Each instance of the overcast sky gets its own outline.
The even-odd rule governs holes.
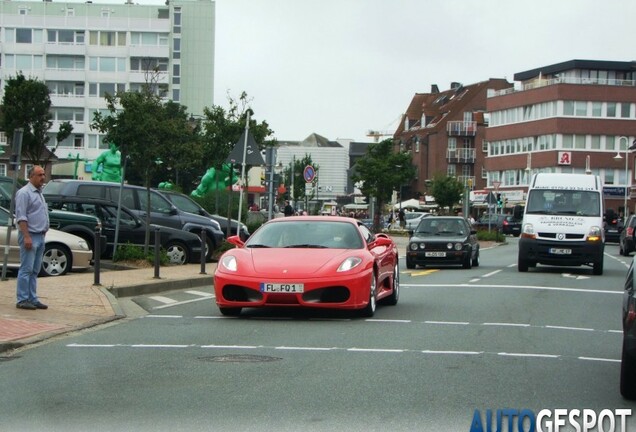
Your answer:
[[[466,85],[494,78],[505,78],[512,82],[515,73],[573,59],[636,61],[636,1],[632,0],[387,0],[216,0],[215,105],[227,106],[227,95],[237,98],[245,90],[251,98],[256,121],[266,120],[279,140],[301,140],[314,132],[333,140],[338,138],[371,141],[366,135],[369,129],[394,131],[399,119],[415,93],[428,93],[433,83],[446,91],[453,80]]]

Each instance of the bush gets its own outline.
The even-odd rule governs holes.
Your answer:
[[[477,230],[477,239],[481,241],[494,241],[502,243],[506,242],[506,237],[495,229],[490,230],[492,231],[484,230]]]
[[[150,248],[148,255],[144,255],[144,248],[140,246],[136,246],[129,243],[118,245],[116,252],[113,257],[113,262],[124,261],[146,261],[151,264],[154,264],[155,260],[154,247]],[[169,260],[165,250],[161,247],[159,257],[160,265],[168,265]]]
[[[235,248],[236,246],[226,241],[222,241],[224,242],[218,247],[216,249],[214,252],[213,257],[214,259],[218,259],[225,251]]]

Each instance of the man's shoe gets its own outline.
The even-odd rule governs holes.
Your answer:
[[[33,306],[38,309],[48,309],[48,305],[42,303],[38,301],[39,302],[32,303]]]
[[[16,306],[17,308],[22,309],[33,310],[37,309],[37,307],[28,301],[22,301],[16,304]]]

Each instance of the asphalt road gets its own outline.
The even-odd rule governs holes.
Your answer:
[[[480,268],[445,268],[401,270],[401,299],[397,306],[380,306],[372,319],[357,318],[345,313],[312,312],[292,310],[246,310],[241,318],[223,318],[215,307],[211,290],[182,290],[137,298],[127,308],[136,318],[75,334],[23,351],[18,358],[0,361],[0,378],[5,390],[0,397],[0,419],[9,430],[98,430],[385,431],[469,431],[475,410],[519,409],[602,409],[636,408],[619,396],[618,381],[621,338],[620,314],[622,286],[630,258],[620,256],[616,245],[607,245],[604,276],[592,276],[591,269],[538,267],[525,274],[516,272],[516,239],[509,238],[509,244],[483,251]],[[636,429],[636,419],[629,418],[628,425]]]

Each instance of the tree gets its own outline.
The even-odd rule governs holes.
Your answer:
[[[249,130],[258,145],[260,150],[264,150],[266,140],[273,132],[266,121],[259,123],[253,118],[254,112],[250,107],[251,98],[249,98],[246,92],[242,92],[238,100],[234,99],[228,95],[229,110],[226,110],[219,106],[206,107],[201,125],[203,153],[200,176],[210,167],[220,168],[226,160],[245,128],[248,109],[250,112],[250,121]],[[267,145],[276,145],[271,142]]]
[[[444,209],[448,208],[448,212],[462,199],[464,188],[463,184],[458,181],[456,177],[438,174],[434,178],[429,188],[429,192],[434,198],[440,209]]]
[[[46,148],[50,138],[48,133],[52,125],[50,92],[45,83],[33,78],[28,79],[20,72],[15,77],[11,77],[7,80],[2,101],[2,106],[0,118],[0,128],[6,133],[8,141],[12,144],[13,136],[16,129],[23,128],[22,147],[22,159],[44,167],[49,163],[53,153]],[[60,142],[66,139],[72,132],[73,128],[70,122],[66,121],[60,124],[56,137],[56,142],[52,151],[54,152]]]
[[[186,107],[171,101],[164,104],[160,97],[150,90],[150,86],[146,85],[141,91],[120,92],[115,95],[106,95],[107,107],[110,115],[105,115],[100,112],[96,112],[93,120],[92,127],[104,133],[106,142],[112,142],[118,145],[126,168],[140,175],[147,190],[147,222],[145,247],[147,252],[149,245],[150,186],[153,177],[159,170],[164,160],[173,159],[176,145],[187,139],[192,130],[189,125],[186,111]],[[128,179],[128,174],[124,173]]]
[[[415,168],[412,164],[410,152],[392,152],[393,146],[392,139],[388,139],[381,142],[369,145],[366,153],[353,167],[354,173],[351,177],[353,181],[361,184],[360,189],[363,194],[369,198],[375,197],[377,201],[373,218],[376,231],[380,226],[380,216],[385,203],[389,201],[394,190],[400,190],[402,186],[409,183],[415,176]]]

